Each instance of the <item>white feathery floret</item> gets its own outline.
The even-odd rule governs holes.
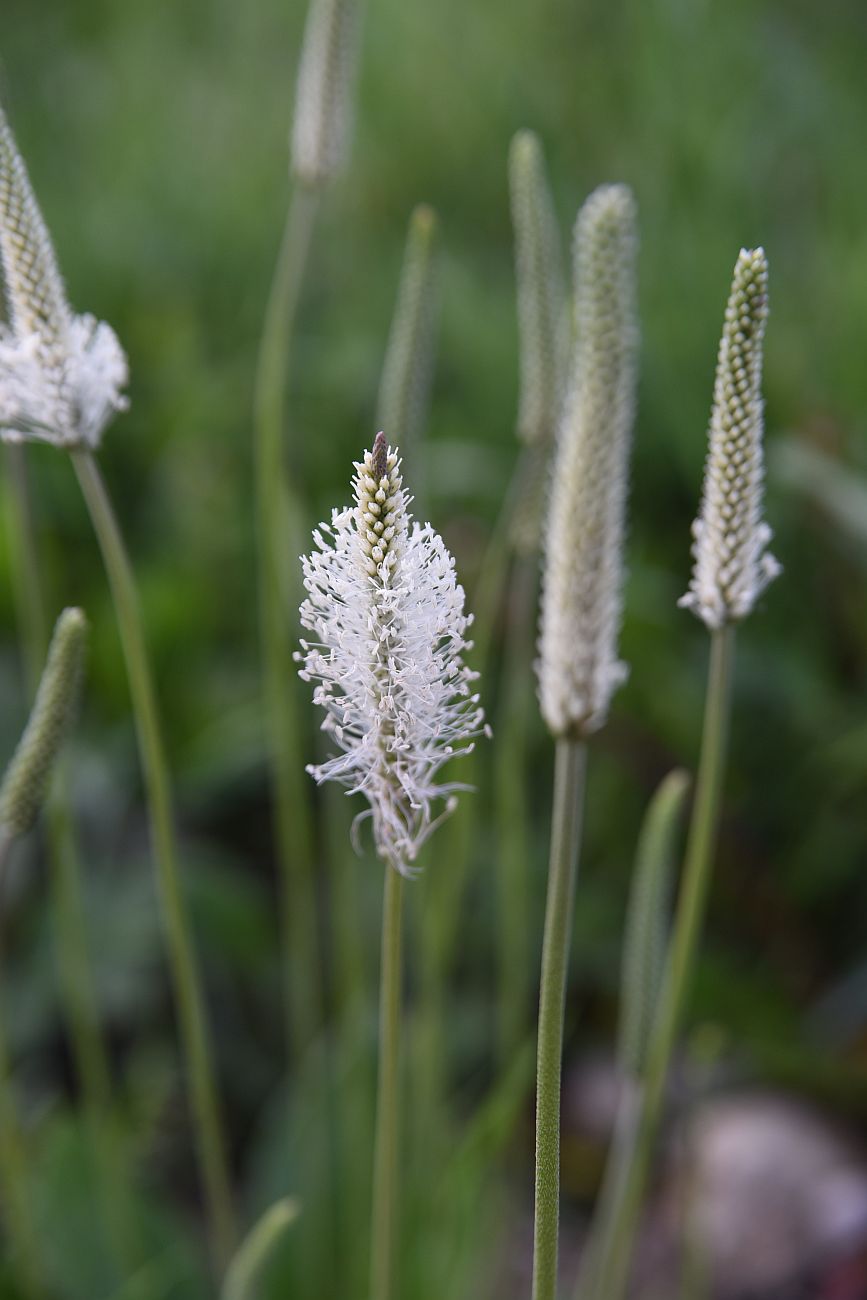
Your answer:
[[[311,0],[306,22],[297,77],[295,107],[291,136],[292,172],[308,185],[319,185],[337,175],[345,164],[352,131],[353,103],[360,32],[361,0]]]
[[[762,345],[767,315],[767,261],[763,248],[741,251],[735,267],[718,357],[701,507],[693,526],[694,567],[689,589],[678,604],[691,610],[712,630],[747,616],[764,588],[782,569],[766,549],[773,533],[762,518],[763,467],[763,407],[761,393]]]
[[[127,402],[121,391],[128,379],[126,357],[112,329],[89,314],[76,316],[69,305],[51,241],[5,116],[0,108],[0,253],[8,321],[0,327],[0,438],[6,441],[39,440],[67,447],[98,446],[103,429],[115,411],[125,409]]]
[[[598,187],[582,206],[575,228],[576,342],[569,390],[558,434],[546,534],[538,671],[542,714],[554,736],[590,734],[604,724],[612,694],[626,676],[626,667],[618,660],[617,643],[622,613],[623,557],[628,458],[634,412],[638,334],[635,303],[636,232],[634,199],[624,184]]]
[[[473,683],[478,676],[462,663],[462,654],[471,644],[465,637],[472,618],[464,613],[464,592],[456,581],[453,559],[432,527],[411,520],[397,456],[379,433],[373,447],[355,467],[355,506],[333,512],[330,525],[323,524],[313,533],[317,549],[301,559],[307,596],[300,607],[301,623],[316,639],[302,642],[300,677],[315,683],[314,702],[327,711],[322,727],[340,750],[323,764],[307,768],[319,783],[332,779],[365,796],[371,807],[355,819],[372,818],[374,842],[381,859],[408,875],[421,847],[437,824],[456,807],[455,791],[467,787],[437,780],[441,767],[453,757],[470,752],[474,736],[488,732]]]

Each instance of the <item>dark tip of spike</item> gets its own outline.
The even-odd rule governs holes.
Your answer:
[[[372,451],[373,467],[373,473],[376,481],[378,482],[387,475],[387,441],[384,434],[381,430],[375,437]]]

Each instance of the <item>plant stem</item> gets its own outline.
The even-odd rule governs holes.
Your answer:
[[[529,871],[527,737],[532,696],[526,685],[531,677],[535,630],[534,609],[537,561],[525,556],[516,557],[512,576],[509,620],[503,636],[502,721],[494,751],[497,842],[496,866],[497,872],[498,1003],[499,1011],[498,1053],[501,1070],[507,1070],[526,1037],[531,984]]]
[[[290,614],[298,584],[294,559],[300,549],[296,542],[302,527],[301,497],[287,477],[284,458],[284,397],[297,309],[319,204],[319,190],[299,183],[293,191],[263,327],[256,381],[254,409],[254,455],[259,594],[266,732],[269,743],[277,852],[282,900],[288,1003],[292,1043],[298,1052],[308,1044],[322,1015],[322,979],[316,921],[312,829],[292,661]]]
[[[555,1300],[557,1290],[560,1171],[560,1098],[566,981],[578,863],[586,763],[586,747],[583,741],[560,737],[556,743],[555,776],[550,856],[542,960],[537,1051],[536,1150],[533,1282],[533,1300]]]
[[[600,1300],[620,1300],[626,1289],[636,1229],[660,1119],[665,1085],[685,1003],[706,906],[712,863],[716,844],[727,748],[735,633],[733,625],[727,625],[711,634],[711,653],[696,790],[687,843],[681,887],[656,1021],[653,1029],[633,1155],[616,1208],[610,1217],[607,1238],[602,1244],[596,1296]]]
[[[6,1018],[0,977],[0,1167],[7,1234],[20,1263],[22,1288],[26,1295],[35,1299],[45,1296],[46,1290],[40,1264],[39,1238],[29,1197],[28,1163],[21,1133],[20,1119],[12,1090],[10,1062],[6,1033]],[[5,878],[9,854],[14,840],[0,828],[0,882]]]
[[[21,445],[5,444],[2,452],[9,483],[6,501],[11,558],[11,575],[20,632],[23,665],[30,693],[35,695],[49,641],[49,627],[36,542],[36,531],[25,449]]]
[[[400,1107],[400,1040],[402,919],[403,877],[391,867],[386,867],[381,956],[379,1060],[372,1202],[370,1300],[391,1300],[393,1293],[394,1262],[398,1195],[398,1150]]]
[[[125,1269],[137,1261],[130,1199],[131,1181],[107,1118],[111,1107],[111,1070],[101,1031],[89,952],[82,872],[75,839],[66,771],[59,763],[45,811],[51,874],[52,907],[55,920],[61,999],[84,1102],[84,1108],[98,1168],[106,1221],[120,1263]],[[48,649],[49,621],[42,577],[25,448],[11,443],[3,449],[10,485],[7,500],[13,578],[23,663],[31,699],[35,694]]]
[[[189,1081],[197,1151],[208,1207],[215,1260],[221,1268],[231,1255],[235,1232],[226,1152],[213,1069],[212,1054],[190,924],[179,875],[170,788],[160,722],[133,574],[114,512],[96,461],[88,450],[72,451],[72,459],[100,546],[111,589],[125,659],[147,795],[168,954],[179,1021],[179,1028]]]

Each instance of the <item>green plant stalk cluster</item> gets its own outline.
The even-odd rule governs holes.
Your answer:
[[[226,1150],[200,976],[194,950],[191,928],[180,880],[169,780],[158,711],[134,579],[122,537],[97,464],[91,453],[81,450],[70,453],[100,547],[111,589],[126,666],[144,774],[167,947],[189,1084],[197,1151],[207,1201],[215,1262],[221,1271],[233,1251],[235,1228]]]
[[[61,999],[99,1172],[101,1196],[106,1221],[120,1267],[131,1268],[140,1252],[132,1222],[131,1177],[110,1123],[105,1123],[112,1106],[111,1070],[102,1034],[90,960],[81,865],[75,839],[66,773],[60,762],[46,808],[52,902],[56,932]],[[7,502],[13,577],[23,662],[31,695],[35,695],[48,644],[48,617],[33,513],[25,448],[12,444],[3,449],[9,480]]]
[[[729,724],[731,679],[734,649],[734,626],[729,623],[711,633],[711,655],[695,799],[689,830],[682,880],[663,984],[648,1051],[635,1130],[635,1141],[600,1250],[600,1260],[593,1300],[620,1300],[626,1291],[637,1223],[662,1111],[665,1084],[685,1004],[704,917],[718,828]]]
[[[676,854],[677,831],[689,787],[689,775],[676,769],[663,780],[650,802],[640,832],[626,918],[621,979],[621,1006],[618,1039],[618,1062],[622,1084],[612,1141],[586,1247],[583,1252],[576,1297],[594,1295],[596,1271],[634,1159],[637,1121],[641,1113],[644,1074],[663,976],[669,929],[670,888]]]
[[[321,195],[318,188],[298,183],[293,190],[286,226],[272,284],[261,341],[255,392],[254,447],[255,517],[259,578],[259,599],[266,736],[270,752],[276,844],[282,904],[290,1042],[297,1061],[323,1018],[323,999],[314,884],[314,845],[296,685],[291,674],[293,643],[287,611],[298,606],[294,556],[298,554],[303,512],[300,495],[286,473],[284,454],[284,398],[298,304]]]

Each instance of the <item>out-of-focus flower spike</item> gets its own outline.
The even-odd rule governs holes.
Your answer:
[[[51,642],[45,667],[27,725],[0,785],[0,832],[10,837],[22,835],[31,828],[44,801],[52,768],[74,719],[79,700],[87,633],[87,622],[81,609],[68,608],[59,616]]]
[[[519,333],[520,391],[517,432],[528,445],[552,440],[561,412],[568,344],[568,313],[561,244],[540,141],[533,131],[522,130],[513,138],[508,159],[512,218],[514,231]]]
[[[348,154],[353,122],[353,109],[361,19],[361,0],[311,0],[307,18],[297,76],[295,109],[291,137],[292,172],[300,181],[312,186],[323,184],[337,175],[344,165]]]
[[[520,384],[517,432],[526,447],[520,468],[522,488],[515,501],[510,529],[512,544],[520,554],[531,555],[538,550],[549,477],[549,459],[563,403],[568,356],[569,324],[568,297],[564,275],[561,241],[546,172],[542,146],[536,134],[524,129],[513,137],[509,157],[509,176],[514,240],[518,315]]]
[[[399,287],[378,394],[377,424],[380,428],[398,431],[405,461],[413,468],[417,461],[417,454],[427,417],[434,364],[436,316],[438,303],[439,223],[435,210],[423,203],[413,211],[410,219]]]
[[[575,227],[576,341],[568,394],[559,428],[545,543],[539,666],[540,703],[545,721],[555,736],[585,737],[603,725],[614,689],[625,679],[626,669],[616,654],[622,610],[623,558],[628,461],[635,402],[638,331],[635,301],[636,222],[633,195],[625,185],[603,185],[583,204]]]
[[[712,631],[749,615],[763,589],[781,572],[781,565],[765,550],[772,534],[762,517],[764,473],[763,444],[762,347],[767,315],[767,261],[763,249],[741,250],[736,263],[719,350],[701,507],[693,528],[694,567],[689,590],[679,603],[694,612]]]

